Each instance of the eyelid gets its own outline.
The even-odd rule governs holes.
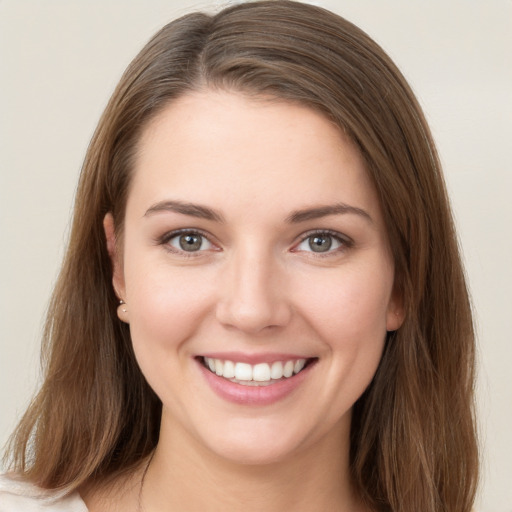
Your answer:
[[[155,238],[155,244],[164,246],[167,251],[187,257],[197,257],[209,251],[221,251],[219,244],[214,241],[214,237],[209,233],[199,228],[181,228],[164,233],[162,236]],[[291,252],[302,252],[314,254],[317,257],[327,256],[335,254],[347,249],[351,248],[354,244],[353,240],[349,237],[337,231],[326,229],[313,229],[301,234],[298,241],[294,243]],[[169,241],[176,237],[185,234],[196,234],[206,239],[213,247],[207,250],[189,251],[184,251],[169,245]],[[339,242],[343,246],[324,252],[305,251],[297,249],[298,246],[309,238],[316,235],[330,236]]]
[[[354,241],[348,236],[336,231],[328,229],[314,229],[301,234],[299,240],[292,247],[292,252],[303,252],[313,254],[317,257],[323,257],[335,254],[350,248],[354,245]],[[320,235],[329,236],[340,242],[342,246],[338,248],[324,252],[305,251],[297,249],[299,245],[306,241],[309,238],[316,235]]]
[[[181,228],[167,232],[155,240],[158,245],[162,245],[169,252],[187,257],[197,257],[209,251],[219,251],[221,250],[218,244],[213,239],[214,237],[210,234],[198,228]],[[187,251],[179,249],[170,245],[169,241],[178,236],[187,234],[198,235],[206,239],[214,248],[205,249],[196,251]]]

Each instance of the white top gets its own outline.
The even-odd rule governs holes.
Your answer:
[[[77,492],[67,496],[60,492],[44,490],[10,475],[0,475],[0,512],[88,512],[87,507]]]

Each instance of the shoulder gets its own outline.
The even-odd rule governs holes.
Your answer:
[[[12,475],[0,475],[0,512],[88,512],[85,504],[77,492],[70,495],[66,495],[61,492],[42,489]]]

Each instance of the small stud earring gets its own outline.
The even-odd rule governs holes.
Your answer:
[[[119,315],[122,313],[127,313],[127,310],[125,306],[126,305],[125,301],[121,299],[120,301],[119,299],[118,314]]]

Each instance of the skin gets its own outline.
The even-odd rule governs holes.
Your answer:
[[[188,94],[166,107],[143,131],[127,205],[123,237],[116,241],[112,216],[104,220],[109,252],[113,260],[115,292],[126,302],[126,312],[119,310],[120,319],[129,323],[136,356],[144,376],[164,403],[160,441],[144,480],[142,498],[144,511],[241,510],[283,511],[364,510],[351,489],[348,467],[351,409],[372,379],[381,357],[387,331],[397,330],[403,319],[403,308],[393,289],[394,269],[379,204],[359,153],[337,128],[323,116],[303,106],[265,98],[251,99],[239,93],[207,90]],[[290,394],[270,405],[235,404],[218,396],[207,383],[198,357],[212,352],[232,352],[252,356],[286,353],[313,360],[305,378]],[[84,495],[90,510],[137,510],[140,470],[125,483],[126,490],[114,502],[90,491]],[[218,218],[202,218],[161,207],[166,200],[212,208]],[[200,250],[185,252],[173,232],[182,229],[203,234]],[[309,244],[315,229],[332,249],[319,253]],[[322,215],[317,209],[341,203],[354,209]],[[316,209],[316,214],[294,216],[298,211]]]

